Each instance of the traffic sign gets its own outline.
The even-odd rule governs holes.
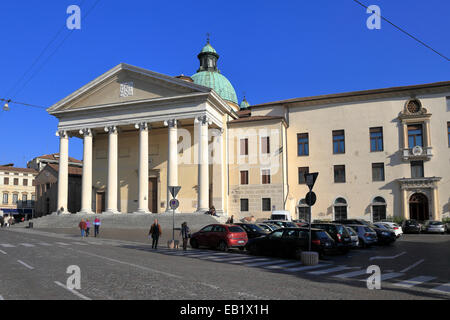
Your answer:
[[[316,194],[313,192],[311,191],[306,194],[305,199],[306,204],[310,205],[308,206],[313,206],[315,203],[317,199]]]
[[[308,186],[311,191],[314,185],[316,180],[319,173],[317,172],[313,173],[306,173],[304,174],[307,186]]]
[[[170,208],[174,210],[178,208],[179,206],[179,201],[176,199],[171,199],[169,202]]]
[[[168,188],[173,198],[177,198],[176,197],[178,193],[181,188],[181,186],[169,186]]]

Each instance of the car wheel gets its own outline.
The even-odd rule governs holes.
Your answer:
[[[224,252],[228,251],[228,246],[226,242],[224,241],[220,241],[219,244],[218,248],[220,251],[224,251]]]
[[[295,253],[294,255],[295,259],[300,260],[301,258],[302,251],[301,249],[297,249],[296,251],[295,249]]]
[[[192,248],[197,249],[198,249],[199,245],[198,247],[198,243],[197,240],[193,239],[190,241],[190,243]]]
[[[241,251],[244,251],[245,249],[245,247],[241,246],[243,247],[239,247],[240,252]]]

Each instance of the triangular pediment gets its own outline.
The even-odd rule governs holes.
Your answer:
[[[146,100],[187,95],[195,93],[202,93],[209,92],[208,88],[189,82],[165,75],[125,64],[120,64],[89,83],[54,105],[47,110],[51,112],[80,109],[97,106],[125,103],[126,102]]]

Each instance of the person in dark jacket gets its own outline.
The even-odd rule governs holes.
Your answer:
[[[185,251],[187,250],[187,246],[188,240],[190,237],[190,231],[189,227],[188,227],[186,222],[183,222],[182,226],[181,227],[181,232],[180,232],[182,237],[183,243],[183,250]]]
[[[149,233],[149,237],[151,234],[152,240],[152,248],[157,249],[158,241],[162,233],[162,231],[157,219],[155,219],[154,222],[151,227]]]

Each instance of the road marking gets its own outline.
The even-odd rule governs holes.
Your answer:
[[[297,261],[296,262],[284,263],[285,264],[273,265],[264,267],[264,268],[269,269],[279,269],[287,267],[297,266],[301,265],[301,262]]]
[[[286,260],[272,260],[270,261],[262,262],[258,262],[254,263],[246,264],[247,267],[256,267],[268,265],[273,264],[277,264],[282,262],[286,262]]]
[[[436,287],[430,290],[431,291],[435,292],[444,293],[450,294],[450,283],[446,283],[446,284]]]
[[[17,260],[17,262],[18,262],[26,267],[31,270],[32,270],[35,268],[31,266],[20,260]]]
[[[90,298],[85,296],[73,289],[71,289],[61,283],[57,281],[54,282],[54,283],[64,288],[75,295],[85,300],[93,300]]]
[[[381,275],[381,281],[382,281],[398,277],[403,275],[403,273],[399,273],[393,272],[391,273],[386,273]]]
[[[16,246],[9,244],[8,244],[0,244],[1,246],[7,248],[12,248]]]
[[[45,242],[41,242],[38,244],[45,246],[53,246],[50,244]]]
[[[418,265],[424,261],[426,260],[424,259],[422,259],[418,261],[412,265],[406,268],[399,272],[406,272],[410,270]]]
[[[6,255],[8,253],[4,252],[6,251],[0,250],[0,254],[1,253]]]
[[[22,243],[18,244],[21,245],[25,247],[35,247],[35,245],[27,243]]]
[[[231,261],[228,263],[235,264],[243,264],[249,261],[243,260],[238,260],[236,261]],[[263,261],[267,261],[272,259],[268,258],[258,258],[251,261],[254,261],[252,262]]]
[[[302,271],[315,269],[325,267],[329,265],[325,264],[317,264],[319,265],[309,266],[303,266],[295,268],[291,268],[285,269],[285,271],[292,272]]]
[[[346,279],[344,278],[349,278],[359,276],[367,273],[365,269],[363,270],[355,271],[342,274],[336,275],[333,277],[341,278]]]
[[[337,272],[350,269],[354,269],[356,267],[338,266],[336,267],[321,270],[311,271],[307,273],[309,274],[317,275],[330,273],[334,272]]]
[[[430,276],[419,276],[411,279],[402,281],[403,282],[396,283],[393,285],[398,286],[408,288],[421,284],[425,282],[432,281],[430,280],[436,279],[436,277]]]
[[[221,261],[228,262],[238,260],[250,260],[254,259],[254,257],[244,256],[237,256],[233,257],[227,256],[223,256],[225,257],[211,257],[210,259],[214,261]]]
[[[394,256],[376,256],[372,257],[369,259],[370,261],[378,259],[394,259],[399,257],[407,253],[405,252],[403,252],[399,254]]]
[[[73,242],[73,244],[87,246],[85,245],[89,245],[88,244],[80,242]]]
[[[69,246],[70,244],[65,243],[61,242],[57,242],[55,243],[63,246]]]

